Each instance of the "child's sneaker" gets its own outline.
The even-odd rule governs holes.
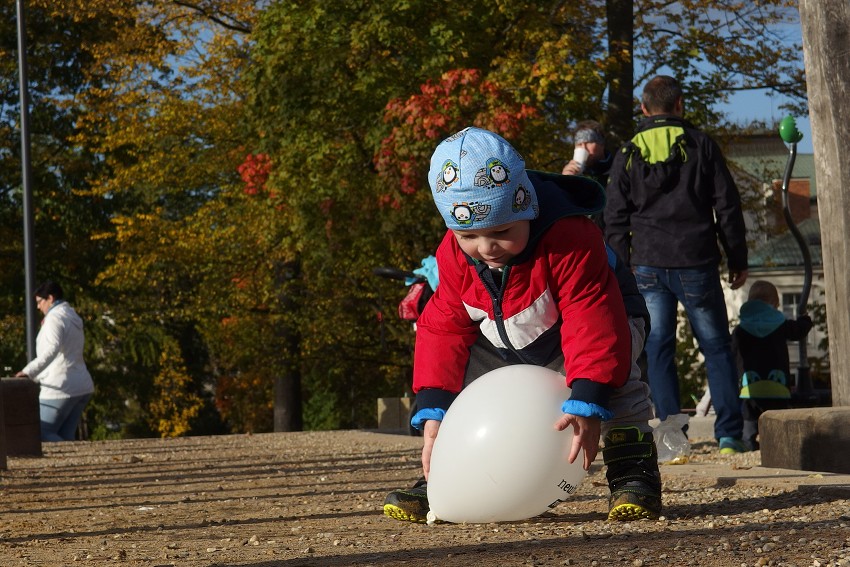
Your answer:
[[[606,475],[611,493],[609,501],[608,520],[625,521],[644,519],[658,519],[662,509],[660,472],[658,468],[657,453],[652,433],[643,433],[636,427],[612,428],[604,439],[603,460],[607,467]]]
[[[396,490],[389,493],[385,500],[384,507],[384,514],[395,519],[402,521],[409,521],[419,523],[427,523],[427,515],[430,509],[427,497],[427,483],[423,477],[412,488]]]
[[[748,447],[742,440],[731,437],[721,437],[719,440],[719,444],[720,454],[734,454],[748,452]]]

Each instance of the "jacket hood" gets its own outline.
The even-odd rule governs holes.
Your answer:
[[[744,303],[740,310],[740,325],[743,330],[757,337],[762,338],[770,334],[780,327],[786,320],[784,314],[768,304],[760,300],[751,300]]]
[[[509,264],[514,265],[525,261],[531,256],[537,243],[549,227],[562,218],[573,216],[587,216],[599,213],[605,208],[606,194],[602,185],[589,177],[581,176],[563,175],[555,173],[527,170],[527,174],[536,192],[539,208],[539,216],[531,221],[529,239],[524,251],[517,255]],[[469,263],[477,266],[480,262],[465,254]]]
[[[606,200],[604,188],[599,183],[588,177],[565,175],[529,170],[527,174],[537,193],[540,210],[538,218],[531,222],[531,231],[528,248],[532,248],[535,243],[553,223],[562,218],[572,216],[586,216],[598,213],[604,209]]]
[[[689,129],[695,129],[694,125],[690,122],[682,117],[670,114],[661,114],[643,118],[639,123],[636,129],[636,133],[644,132],[646,130],[658,127],[679,127]]]

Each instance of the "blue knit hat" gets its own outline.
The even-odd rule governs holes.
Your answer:
[[[447,138],[436,149],[431,159],[429,175],[429,181],[435,203],[448,228],[456,230],[473,230],[489,228],[517,221],[535,219],[538,215],[538,203],[534,188],[527,175],[523,159],[507,141],[493,132],[473,127],[469,127]]]

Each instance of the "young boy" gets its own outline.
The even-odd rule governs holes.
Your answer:
[[[742,305],[739,316],[740,322],[732,334],[732,346],[737,355],[742,378],[742,388],[740,394],[744,419],[743,440],[750,450],[758,450],[758,419],[763,412],[770,409],[784,409],[790,407],[790,391],[787,386],[787,378],[790,373],[790,365],[787,341],[803,340],[812,327],[812,321],[808,315],[802,315],[796,320],[788,320],[778,308],[780,304],[778,290],[769,281],[759,280],[752,284],[748,294],[748,301]]]
[[[414,389],[419,409],[411,423],[423,431],[422,463],[425,476],[411,489],[392,491],[385,500],[384,514],[400,520],[424,522],[429,509],[426,486],[432,449],[445,413],[462,388],[491,370],[511,364],[536,364],[564,373],[572,395],[563,405],[564,416],[554,425],[561,431],[572,429],[571,463],[584,450],[583,468],[588,469],[598,453],[600,435],[604,437],[603,458],[611,491],[608,516],[612,521],[659,517],[661,509],[661,485],[656,451],[648,420],[654,417],[648,390],[635,361],[643,347],[646,308],[629,271],[619,272],[635,317],[629,318],[614,270],[617,258],[606,250],[600,230],[584,216],[600,209],[605,200],[601,186],[589,179],[526,171],[522,157],[503,138],[486,130],[466,128],[440,143],[432,157],[429,177],[433,198],[449,230],[436,252],[441,284],[418,320],[414,367]]]

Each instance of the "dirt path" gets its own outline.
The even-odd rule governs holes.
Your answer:
[[[401,436],[345,431],[175,439],[45,444],[43,458],[9,458],[9,470],[0,472],[0,563],[3,567],[100,565],[157,566],[434,565],[564,565],[599,566],[702,565],[722,567],[745,565],[850,565],[850,490],[845,477],[755,468],[759,454],[722,457],[708,444],[695,444],[695,454],[688,466],[663,466],[665,517],[658,521],[613,524],[605,521],[607,490],[602,470],[596,466],[572,500],[533,520],[507,524],[422,526],[394,521],[381,515],[381,505],[388,490],[410,484],[417,477],[419,439]]]

